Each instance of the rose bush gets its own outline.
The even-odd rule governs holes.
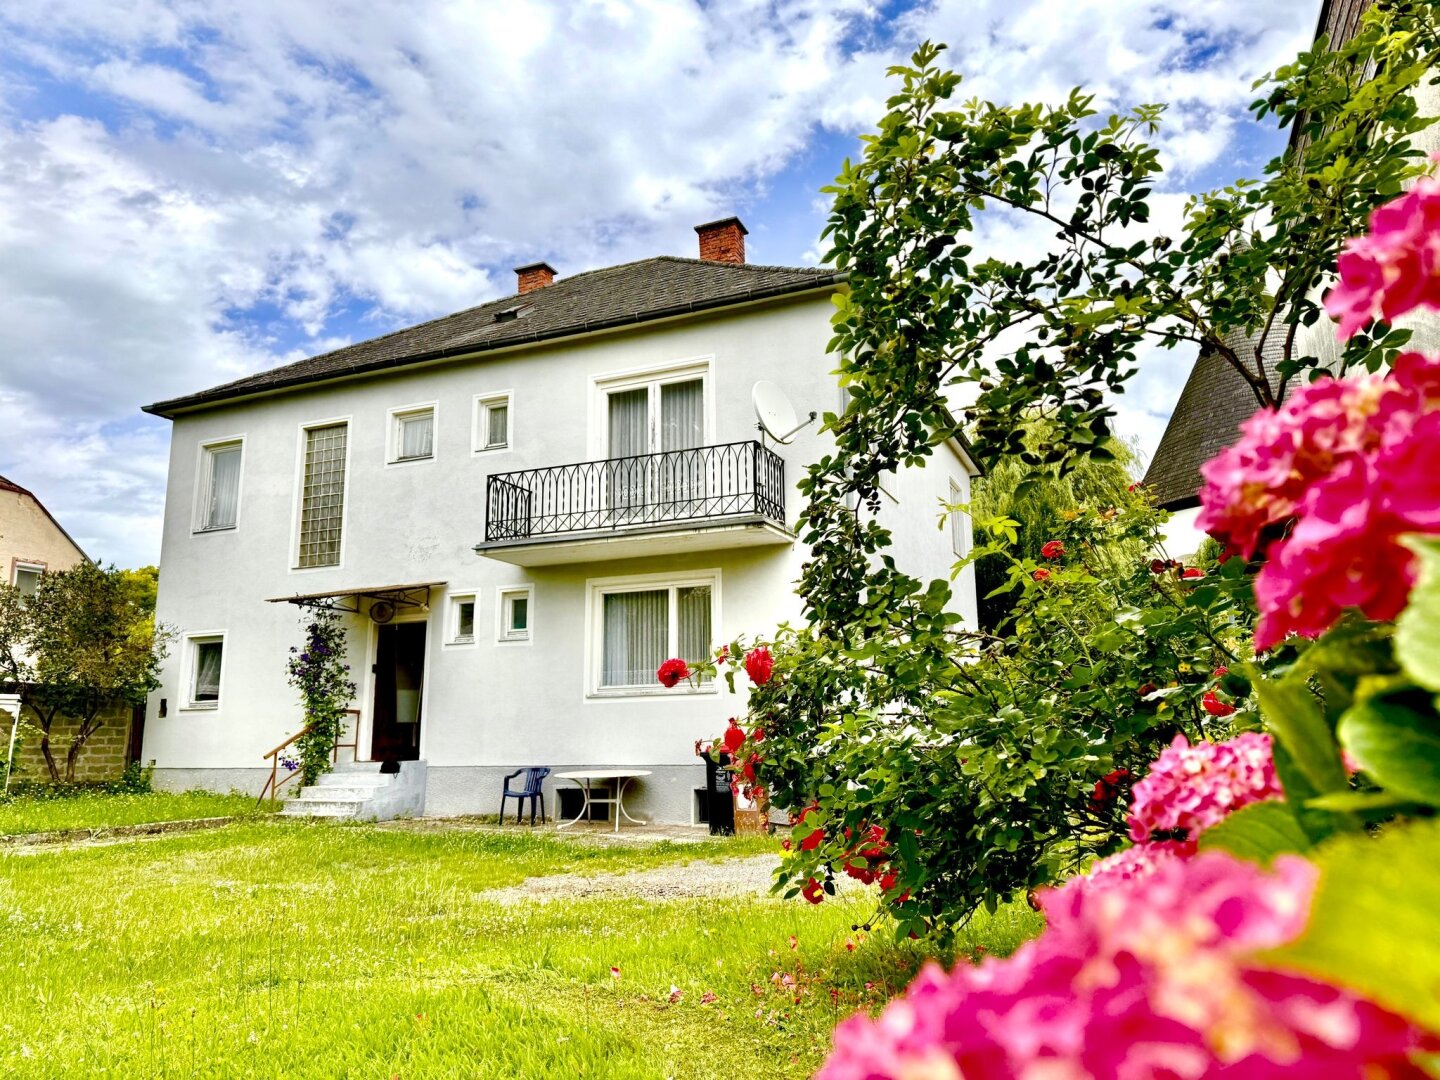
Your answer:
[[[763,646],[732,641],[722,652],[740,663],[685,657],[687,671],[749,677],[748,714],[716,739],[732,760],[737,789],[761,790],[772,806],[792,814],[779,884],[786,894],[821,902],[844,876],[874,886],[878,907],[894,916],[896,933],[946,936],[980,905],[995,906],[1016,892],[1059,880],[1092,857],[1123,846],[1129,829],[1121,794],[1175,738],[1223,738],[1258,719],[1244,674],[1211,674],[1244,658],[1252,623],[1243,563],[1209,567],[1195,580],[1170,559],[1155,573],[1148,559],[1118,554],[1153,550],[1163,518],[1143,493],[1120,489],[1121,504],[1073,511],[1035,558],[1018,558],[1010,551],[1005,519],[986,523],[971,559],[1001,560],[1010,569],[1002,587],[1017,596],[1003,637],[962,630],[941,589],[908,598],[916,610],[902,625],[858,627],[841,651],[831,639],[789,627]],[[1224,716],[1205,703],[1224,695]]]

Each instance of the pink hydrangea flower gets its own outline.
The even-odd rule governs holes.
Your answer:
[[[1198,847],[1193,841],[1170,841],[1166,840],[1135,845],[1094,862],[1085,873],[1071,878],[1060,887],[1061,891],[1106,889],[1145,878],[1174,859],[1193,857]]]
[[[1191,746],[1181,733],[1159,757],[1148,774],[1134,785],[1128,820],[1130,837],[1137,842],[1149,841],[1155,833],[1172,834],[1191,841],[1232,812],[1255,802],[1284,797],[1275,769],[1270,735],[1250,732],[1220,743],[1204,741]]]
[[[1370,321],[1380,318],[1388,322],[1415,308],[1440,308],[1440,180],[1425,176],[1407,193],[1372,211],[1369,234],[1348,240],[1337,262],[1339,282],[1324,298],[1325,311],[1338,321],[1338,338],[1345,341]]]
[[[1317,873],[1313,865],[1294,856],[1277,858],[1272,872],[1218,852],[1164,860],[1148,873],[1109,888],[1048,890],[1040,895],[1048,930],[1007,959],[962,965],[949,975],[933,964],[875,1020],[859,1014],[837,1028],[832,1055],[817,1075],[820,1080],[985,1080],[993,1078],[1109,1078],[1312,1077],[1343,1078],[1421,1076],[1407,1056],[1438,1044],[1398,1016],[1356,995],[1302,976],[1259,969],[1250,957],[1295,938],[1305,923]]]
[[[1440,533],[1440,471],[1432,466],[1440,428],[1440,361],[1409,352],[1398,357],[1390,374],[1322,379],[1297,390],[1279,410],[1261,411],[1244,424],[1240,441],[1203,466],[1200,526],[1250,557],[1263,548],[1269,560],[1255,579],[1260,618],[1256,634],[1256,649],[1265,650],[1293,634],[1318,637],[1351,607],[1371,619],[1388,620],[1403,610],[1414,580],[1414,557],[1398,540],[1409,532]]]

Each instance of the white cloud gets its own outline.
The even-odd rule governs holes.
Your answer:
[[[565,273],[651,254],[692,250],[692,224],[731,210],[749,211],[756,252],[769,261],[800,260],[810,239],[787,251],[762,250],[770,180],[805,153],[819,124],[846,133],[868,128],[883,110],[885,69],[923,36],[949,40],[971,91],[1004,100],[1059,95],[1082,81],[1110,101],[1178,99],[1167,155],[1190,171],[1224,157],[1254,72],[1274,65],[1308,36],[1310,19],[1279,0],[1219,0],[1182,15],[1153,0],[939,0],[883,26],[872,0],[543,0],[322,3],[317,0],[138,0],[122,5],[80,0],[7,0],[0,13],[8,60],[0,57],[0,396],[8,416],[0,468],[37,491],[75,532],[122,563],[155,559],[165,463],[165,425],[136,419],[136,406],[336,345],[335,311],[345,303],[370,309],[362,334],[469,305],[509,289],[511,265],[547,257]],[[1188,48],[1208,36],[1227,43],[1195,71],[1180,66]],[[820,219],[803,201],[773,211]],[[873,44],[882,32],[899,43],[888,51]],[[279,317],[246,318],[257,307]]]

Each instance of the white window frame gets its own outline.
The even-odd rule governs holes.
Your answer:
[[[47,564],[31,560],[26,560],[15,558],[12,563],[9,583],[14,587],[18,588],[18,577],[21,572],[35,572],[41,580],[49,570]],[[40,583],[37,579],[37,588]]]
[[[181,711],[215,711],[219,709],[224,698],[225,675],[229,651],[226,647],[227,633],[224,629],[186,633],[182,669],[182,700]],[[195,696],[195,682],[198,672],[198,650],[200,645],[216,642],[221,644],[221,668],[219,677],[217,698],[213,701],[196,701]]]
[[[496,613],[496,644],[515,645],[528,645],[532,643],[535,612],[534,585],[526,585],[501,588],[497,590]],[[514,631],[509,628],[509,616],[513,601],[517,598],[524,598],[527,602],[527,613],[526,628],[522,631]]]
[[[437,400],[392,408],[387,412],[387,446],[386,467],[399,466],[403,467],[433,462],[438,458],[439,406]],[[406,420],[417,418],[429,413],[432,427],[431,454],[423,457],[400,457],[403,446],[403,427]]]
[[[303,422],[297,428],[297,450],[293,492],[289,574],[311,574],[344,569],[346,550],[350,533],[348,522],[351,506],[350,490],[351,486],[355,429],[353,414]],[[347,429],[345,467],[345,481],[341,522],[341,539],[338,562],[332,565],[305,567],[300,565],[300,551],[307,435],[310,430],[345,424]]]
[[[474,395],[472,415],[472,453],[476,455],[505,453],[511,451],[514,445],[515,423],[514,395],[512,390],[502,390]],[[488,446],[489,412],[495,406],[503,406],[507,409],[506,442],[502,445]]]
[[[478,641],[479,611],[480,589],[454,591],[450,595],[444,644],[448,647],[475,647]],[[466,602],[472,605],[472,623],[471,632],[468,637],[463,637],[460,632],[460,606]]]
[[[667,690],[656,680],[651,685],[624,687],[602,687],[600,683],[603,663],[604,629],[604,596],[609,593],[669,589],[671,594],[667,652],[667,658],[675,657],[678,646],[678,621],[675,616],[675,591],[680,588],[707,585],[711,588],[711,629],[716,642],[723,640],[721,591],[722,573],[718,567],[698,570],[587,579],[587,629],[586,699],[594,701],[622,698],[655,698],[680,695],[713,695],[719,692],[718,680],[712,680],[697,687],[687,681]]]
[[[201,534],[233,532],[239,528],[246,466],[246,434],[238,434],[229,437],[205,440],[198,445],[198,450],[192,533]],[[212,480],[212,456],[213,452],[239,446],[241,458],[240,475],[237,485],[235,521],[232,526],[211,526],[207,524]]]
[[[702,382],[703,420],[704,428],[702,446],[715,445],[714,356],[709,355],[671,361],[664,364],[591,376],[589,441],[591,460],[605,460],[609,455],[609,394],[647,387],[651,394],[649,412],[651,425],[650,452],[658,452],[657,433],[660,387],[666,383],[686,382],[698,378]]]
[[[950,510],[949,528],[953,553],[959,559],[966,558],[970,551],[968,520],[968,515],[961,510]],[[949,481],[949,504],[953,505],[966,503],[967,499],[963,486],[952,477]]]

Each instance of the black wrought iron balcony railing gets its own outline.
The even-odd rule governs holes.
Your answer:
[[[487,486],[486,543],[625,529],[660,524],[702,523],[729,518],[757,517],[783,526],[785,518],[784,460],[758,442],[751,441],[490,475]]]

